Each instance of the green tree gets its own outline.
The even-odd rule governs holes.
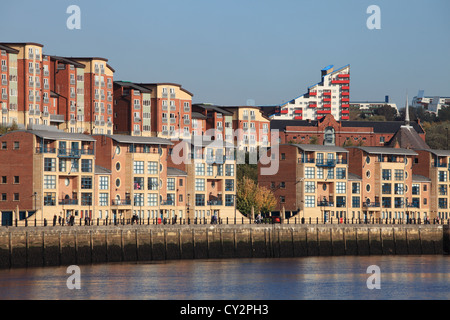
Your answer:
[[[251,179],[244,177],[238,183],[236,197],[237,197],[236,206],[239,211],[249,218],[253,207],[256,216],[260,212],[266,214],[272,211],[275,207],[277,202],[275,197],[271,191],[265,187],[261,187]]]
[[[310,139],[309,144],[317,145],[318,143],[318,137],[316,136],[311,136]]]
[[[387,121],[394,121],[396,118],[397,114],[397,110],[389,105],[386,104],[374,110],[374,115],[383,116],[384,116],[386,122]]]

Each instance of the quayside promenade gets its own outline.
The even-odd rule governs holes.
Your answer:
[[[449,224],[275,224],[136,224],[54,226],[38,227],[0,227],[0,268],[34,267],[115,262],[155,261],[181,259],[263,258],[318,256],[359,255],[440,255],[449,253]]]

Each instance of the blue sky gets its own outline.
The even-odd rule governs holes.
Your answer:
[[[48,1],[2,0],[0,14],[0,42],[36,42],[44,44],[44,53],[65,56],[99,56],[109,59],[109,64],[116,70],[115,79],[142,82],[176,82],[194,94],[193,102],[207,102],[225,105],[245,105],[250,98],[258,105],[278,104],[303,94],[308,86],[320,81],[320,70],[330,64],[340,67],[351,64],[351,100],[383,100],[386,94],[400,107],[404,106],[406,91],[411,99],[422,88],[426,95],[450,95],[450,0],[390,0],[313,0],[238,0],[216,1],[212,0],[134,1],[87,1],[71,0]],[[69,30],[65,24],[70,15],[65,12],[69,5],[78,5],[81,10],[81,30]],[[369,30],[365,24],[370,15],[365,12],[370,5],[378,5],[381,10],[381,30]]]

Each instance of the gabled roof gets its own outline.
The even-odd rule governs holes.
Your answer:
[[[167,167],[167,176],[187,176],[187,172],[184,171],[176,168],[171,167]]]
[[[50,59],[57,60],[62,62],[66,64],[69,64],[73,65],[78,68],[85,68],[85,65],[82,64],[73,60],[64,57],[56,56],[50,56]]]
[[[124,87],[128,87],[132,88],[141,92],[147,93],[151,93],[152,91],[151,89],[147,88],[144,87],[136,84],[132,82],[126,81],[114,81],[114,84]]]
[[[201,103],[199,104],[193,104],[193,106],[205,109],[206,110],[211,110],[216,112],[221,113],[225,115],[230,115],[234,114],[232,112],[225,109],[224,108],[224,107],[211,104],[207,104]]]
[[[426,142],[421,138],[413,127],[404,125],[400,127],[400,128],[392,138],[387,145],[387,146],[391,147],[395,147],[398,143],[398,146],[402,148],[413,149],[425,149],[429,148]]]
[[[134,144],[167,145],[173,145],[173,144],[170,140],[162,138],[156,137],[146,137],[138,136],[124,135],[117,134],[113,135],[103,135],[119,143],[130,144]],[[102,136],[101,134],[97,134],[93,136]]]
[[[384,147],[348,147],[351,148],[356,148],[360,149],[369,154],[373,154],[404,155],[418,155],[417,153],[412,150],[402,148]]]
[[[431,179],[422,175],[412,174],[412,181],[415,182],[431,182]]]
[[[3,50],[7,52],[7,53],[11,53],[18,54],[19,52],[19,50],[14,49],[4,45],[0,44],[0,50]]]
[[[95,139],[88,135],[83,134],[79,133],[70,133],[62,131],[56,130],[47,131],[43,130],[26,130],[26,132],[28,132],[37,136],[43,139],[52,140],[74,140],[94,142],[96,140]]]
[[[111,174],[112,172],[112,171],[98,165],[95,165],[94,173],[97,174]]]

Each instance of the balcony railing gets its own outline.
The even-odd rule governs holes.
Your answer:
[[[376,207],[376,208],[380,207],[380,202],[363,202],[363,207],[371,208],[372,207]]]
[[[175,205],[175,201],[173,200],[162,200],[160,204],[163,205],[173,206]]]
[[[221,200],[210,200],[212,201],[207,201],[207,205],[220,206],[224,205],[223,204],[223,201]]]
[[[115,199],[111,201],[111,204],[114,206],[120,206],[131,205],[131,199]]]
[[[323,206],[328,207],[326,206],[330,207],[334,207],[334,202],[328,201],[318,201],[317,204],[317,206],[321,207]]]
[[[59,201],[59,205],[78,205],[78,199],[60,199]]]
[[[82,155],[94,155],[94,150],[92,149],[58,149],[58,155],[59,157],[78,158]]]
[[[53,154],[56,153],[56,149],[55,148],[41,147],[36,147],[36,153],[49,153]]]

